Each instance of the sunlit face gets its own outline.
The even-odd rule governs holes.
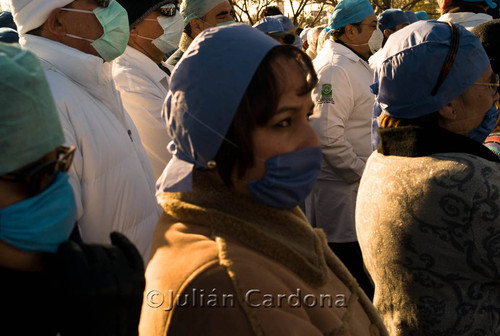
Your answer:
[[[275,113],[265,125],[256,127],[252,135],[252,145],[253,149],[254,165],[246,171],[242,179],[234,181],[235,189],[240,192],[248,194],[247,183],[253,180],[259,180],[264,177],[266,170],[266,166],[265,161],[274,156],[306,148],[320,146],[318,138],[309,123],[309,117],[312,113],[314,105],[310,94],[298,95],[297,92],[305,85],[305,77],[295,62],[281,58],[275,62],[273,67],[278,77],[282,94],[279,100],[277,111]]]
[[[353,34],[351,43],[356,46],[354,47],[361,55],[368,56],[372,53],[371,52],[368,43],[373,33],[377,29],[377,19],[374,13],[363,20],[360,24],[361,30],[353,29]]]
[[[132,29],[130,35],[134,42],[133,43],[129,42],[132,46],[140,51],[146,55],[158,64],[160,63],[164,56],[164,53],[157,48],[151,41],[137,36],[141,36],[153,39],[156,39],[164,33],[163,29],[159,23],[157,18],[161,15],[158,11],[152,12],[143,20]]]
[[[197,29],[195,36],[205,29],[209,28],[214,27],[218,24],[223,23],[234,20],[234,12],[229,2],[225,1],[217,5],[205,14],[203,18],[198,19],[201,26],[199,32]]]
[[[452,101],[451,103],[453,110],[456,115],[455,119],[447,122],[445,128],[452,132],[468,136],[471,131],[479,126],[483,120],[485,115],[498,99],[499,95],[496,90],[498,88],[484,85],[477,85],[473,84],[461,95]],[[487,69],[475,83],[490,83],[495,81],[495,75],[490,67]]]

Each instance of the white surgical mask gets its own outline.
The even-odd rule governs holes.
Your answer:
[[[172,51],[177,48],[180,40],[183,29],[183,20],[182,15],[178,12],[176,12],[175,16],[165,16],[161,15],[156,19],[144,19],[150,21],[157,21],[163,29],[164,33],[155,39],[139,35],[138,37],[148,40],[152,41],[151,43],[155,45],[159,50],[166,54]]]
[[[380,29],[377,28],[372,35],[368,42],[370,49],[373,54],[382,48],[382,44],[384,36]]]

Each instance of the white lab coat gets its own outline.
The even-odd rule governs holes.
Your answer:
[[[462,12],[455,13],[447,13],[442,15],[437,21],[448,21],[453,23],[462,25],[464,27],[469,31],[476,26],[482,23],[487,21],[492,20],[492,16],[484,13]]]
[[[161,211],[155,199],[154,178],[150,164],[132,120],[124,110],[118,93],[111,76],[111,64],[105,63],[101,59],[48,39],[31,35],[25,35],[20,38],[20,44],[33,52],[40,58],[57,107],[64,132],[67,145],[75,145],[76,149],[73,162],[69,172],[71,184],[74,190],[78,214],[77,219],[83,241],[95,243],[109,243],[109,233],[113,231],[122,232],[135,244],[146,262],[149,258],[152,236]]]
[[[322,228],[326,234],[329,242],[352,242],[357,241],[355,229],[354,216],[357,188],[367,159],[371,152],[371,123],[373,110],[374,96],[369,89],[373,79],[373,73],[367,62],[362,59],[348,48],[341,44],[327,40],[323,48],[313,62],[319,78],[319,83],[312,93],[312,99],[316,104],[311,120],[311,125],[320,139],[323,151],[323,159],[322,168],[311,196],[311,207],[308,212],[313,225]],[[321,91],[327,84],[331,85],[331,95]]]
[[[169,88],[169,80],[166,73],[159,68],[151,59],[142,53],[128,45],[123,55],[113,61],[112,74],[122,99],[124,108],[128,112],[134,123],[139,133],[143,145],[150,160],[156,180],[160,176],[172,155],[167,151],[167,146],[171,139],[168,133],[166,124],[164,120],[161,116],[161,110]]]

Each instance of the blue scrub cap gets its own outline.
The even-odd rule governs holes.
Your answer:
[[[418,20],[429,20],[429,16],[428,16],[427,12],[423,11],[419,11],[415,12],[416,17],[417,15]]]
[[[341,0],[334,9],[332,13],[330,14],[328,28],[327,26],[326,30],[328,34],[332,30],[344,27],[349,24],[357,23],[362,21],[374,13],[373,8],[369,0]]]
[[[377,18],[378,24],[380,31],[384,32],[385,29],[391,29],[398,25],[405,23],[410,23],[406,15],[402,10],[398,9],[387,9],[380,14]]]
[[[275,16],[271,16],[271,17],[276,19],[282,24],[285,31],[288,31],[294,28],[295,28],[295,26],[291,20],[287,16],[283,15],[273,15]]]
[[[157,183],[157,193],[168,192],[190,191],[192,187],[192,168],[208,168],[210,163],[215,157],[231,124],[242,98],[258,67],[265,56],[272,48],[280,44],[262,32],[242,23],[207,29],[195,38],[172,73],[170,88],[163,109],[172,141],[168,146],[173,156]]]
[[[285,29],[282,24],[279,20],[270,16],[269,17],[265,17],[263,18],[253,25],[253,27],[265,33],[278,32],[285,32]]]
[[[190,20],[196,18],[201,18],[207,14],[211,10],[216,6],[228,0],[184,0],[181,5],[181,13],[184,19],[184,27],[186,27]]]
[[[1,106],[0,111],[0,175],[8,173],[32,163],[64,143],[64,136],[52,95],[43,70],[38,59],[34,54],[15,45],[0,43],[0,102]]]
[[[406,14],[407,18],[407,20],[411,23],[413,23],[419,21],[417,16],[416,15],[413,11],[405,11],[404,13]]]
[[[418,21],[392,34],[390,39],[381,52],[380,58],[375,65],[375,83],[371,85],[372,92],[376,94],[375,109],[379,108],[386,114],[393,117],[405,119],[411,119],[423,116],[437,111],[457,97],[473,84],[486,70],[490,64],[487,56],[478,38],[460,25],[455,25],[459,37],[457,53],[451,69],[438,89],[434,92],[445,60],[450,50],[452,31],[449,23],[434,21]]]

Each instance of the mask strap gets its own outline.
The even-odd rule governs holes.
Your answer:
[[[81,37],[71,34],[66,34],[66,36],[73,38],[87,41],[92,43],[92,42],[96,41],[91,39]]]
[[[90,14],[94,14],[94,12],[92,11],[79,9],[67,8],[60,8],[60,10],[74,12],[85,13]]]
[[[155,40],[155,39],[147,37],[141,36],[142,35],[137,35],[137,37],[152,41]]]
[[[436,85],[431,93],[432,97],[436,95],[438,90],[444,81],[451,70],[457,55],[459,46],[460,34],[458,27],[452,23],[447,21],[445,22],[450,26],[451,30],[451,35],[450,48],[446,57],[437,81]]]

